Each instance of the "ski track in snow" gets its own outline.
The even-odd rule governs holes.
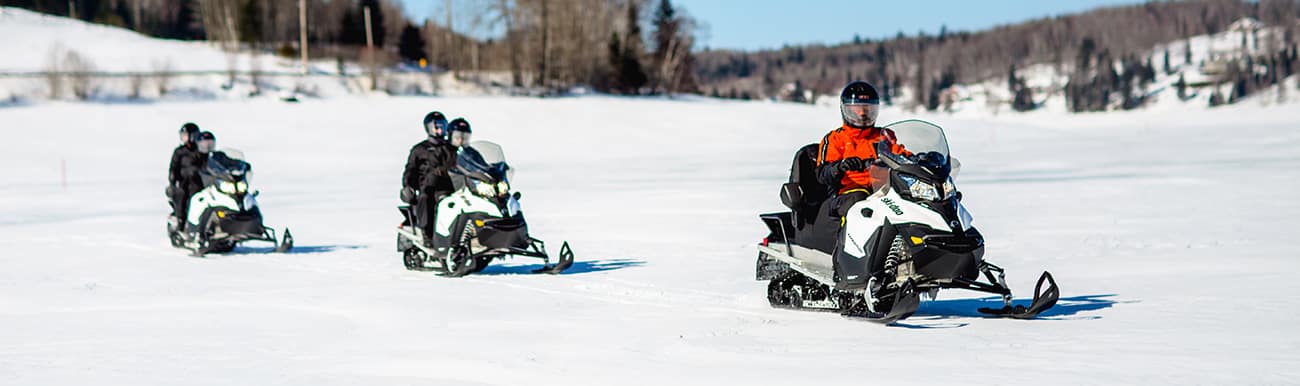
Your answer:
[[[782,210],[776,193],[797,147],[819,140],[839,120],[835,109],[782,104],[596,97],[546,99],[486,98],[350,98],[286,104],[270,100],[120,105],[48,103],[0,110],[0,316],[0,377],[7,384],[462,384],[466,385],[563,384],[789,384],[811,380],[835,382],[1137,384],[1292,383],[1300,373],[1295,252],[1286,243],[1295,237],[1300,139],[1295,109],[1240,106],[1212,110],[1080,115],[920,115],[945,127],[963,168],[957,183],[988,242],[987,258],[1007,269],[1011,287],[1024,302],[1041,270],[1051,270],[1062,287],[1062,302],[1038,321],[983,319],[974,310],[997,302],[977,294],[947,290],[898,326],[886,327],[825,313],[776,310],[766,306],[765,282],[753,281],[754,244],[765,234],[757,214]],[[537,261],[524,258],[491,266],[484,274],[454,280],[403,269],[394,245],[400,172],[409,147],[422,138],[418,120],[431,108],[470,119],[477,139],[500,142],[513,166],[531,231],[554,251],[567,239],[578,256],[573,270],[558,276],[524,275]],[[246,151],[268,225],[291,228],[299,244],[293,254],[265,254],[269,245],[249,244],[230,254],[196,259],[166,244],[162,188],[177,126],[191,120],[216,133],[219,146]],[[914,117],[892,107],[881,114],[884,121]],[[66,162],[68,187],[60,188],[60,162]]]

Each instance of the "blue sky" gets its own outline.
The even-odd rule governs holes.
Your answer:
[[[1083,11],[1098,7],[1140,3],[1144,1],[1124,0],[941,0],[915,1],[902,0],[882,1],[859,0],[673,0],[674,4],[703,22],[708,27],[701,36],[703,45],[712,48],[732,48],[747,49],[776,48],[786,44],[817,43],[838,43],[852,40],[855,34],[874,39],[895,36],[900,30],[911,36],[922,30],[934,34],[945,24],[951,30],[976,30],[1036,18]],[[430,14],[439,0],[403,0],[410,15],[420,17]],[[648,0],[654,5],[660,0]]]

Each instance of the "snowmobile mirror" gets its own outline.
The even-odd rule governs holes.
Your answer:
[[[950,176],[954,179],[956,178],[961,168],[961,164],[956,157],[948,157],[951,164],[951,169]]]
[[[787,208],[794,209],[801,203],[803,202],[803,196],[801,187],[796,183],[787,183],[782,185],[780,196],[782,202]]]

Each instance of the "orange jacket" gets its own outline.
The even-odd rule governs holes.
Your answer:
[[[861,129],[852,127],[847,124],[830,132],[821,141],[818,159],[819,176],[823,177],[822,182],[828,184],[838,182],[838,193],[842,194],[851,190],[860,189],[869,189],[875,182],[868,171],[848,171],[840,172],[836,163],[846,158],[857,157],[862,159],[869,164],[877,158],[876,145],[882,141],[889,141],[891,151],[897,154],[908,154],[901,144],[897,143],[892,131],[875,127]]]

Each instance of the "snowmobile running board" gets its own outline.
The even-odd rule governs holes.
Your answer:
[[[800,260],[792,255],[795,248],[803,248],[796,245],[790,246],[790,250],[784,251],[768,246],[760,245],[758,248],[760,252],[777,260],[788,265],[791,269],[817,281],[833,288],[835,285],[833,277],[833,269],[827,260],[827,265],[813,264],[813,260]],[[859,290],[855,292],[864,292],[864,290]]]

